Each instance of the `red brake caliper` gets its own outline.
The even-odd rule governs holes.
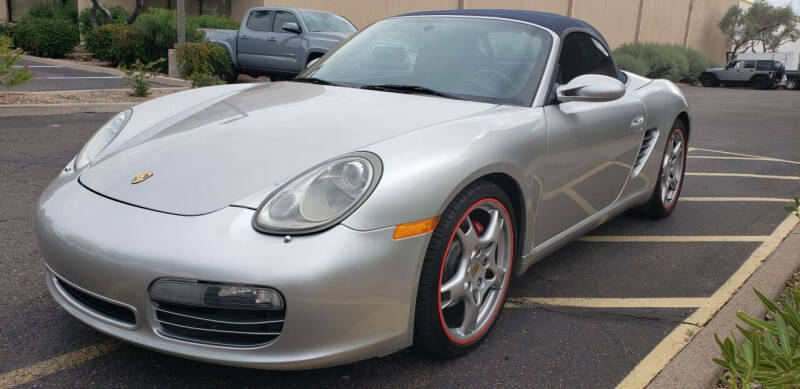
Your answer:
[[[485,227],[478,221],[472,221],[473,226],[475,229],[478,236],[481,236],[484,232],[485,231]]]

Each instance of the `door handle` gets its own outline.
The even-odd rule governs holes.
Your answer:
[[[247,39],[250,37],[247,35],[240,35],[240,38],[243,39]]]
[[[645,120],[644,116],[642,115],[638,115],[632,120],[631,125],[631,129],[636,133],[637,133],[641,132],[644,126]]]
[[[270,37],[269,39],[268,37],[268,41],[273,42],[274,42],[278,40],[274,37]]]

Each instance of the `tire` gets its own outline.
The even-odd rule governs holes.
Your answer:
[[[674,122],[666,144],[656,185],[650,198],[643,208],[645,214],[654,218],[664,218],[670,215],[677,204],[685,174],[686,162],[686,156],[688,148],[688,139],[686,135],[686,128],[684,123],[679,119]],[[677,152],[675,148],[680,148]]]
[[[232,68],[231,69],[231,70],[222,74],[221,77],[226,83],[236,83],[238,80],[239,73],[236,69]]]
[[[800,84],[797,79],[791,78],[786,81],[786,84],[785,89],[794,90],[800,88]]]
[[[414,330],[414,344],[417,348],[445,357],[454,357],[466,354],[478,347],[496,322],[503,307],[510,282],[514,257],[515,222],[514,213],[509,196],[496,184],[486,181],[478,181],[471,184],[456,196],[441,216],[439,223],[433,233],[426,252],[419,281],[416,304]]]
[[[763,90],[768,88],[768,84],[767,80],[761,77],[760,77],[753,80],[752,85],[753,89],[759,90]]]
[[[704,75],[700,77],[701,86],[706,87],[714,87],[719,86],[719,81],[714,76],[710,75]]]

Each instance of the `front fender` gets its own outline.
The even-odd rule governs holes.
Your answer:
[[[442,124],[387,140],[366,148],[380,157],[383,163],[383,175],[375,191],[365,203],[342,224],[357,230],[371,230],[429,218],[440,215],[458,193],[471,183],[487,174],[500,173],[509,176],[517,183],[522,193],[522,213],[525,217],[523,248],[527,248],[532,243],[533,227],[541,189],[538,174],[534,169],[536,157],[545,155],[547,146],[547,133],[543,110],[539,108],[499,107],[469,118]]]

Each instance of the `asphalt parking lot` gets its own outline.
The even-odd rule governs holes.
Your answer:
[[[16,66],[27,67],[33,78],[27,83],[16,86],[10,90],[14,92],[33,91],[91,90],[96,89],[125,89],[130,88],[123,84],[125,77],[99,72],[75,69],[63,66],[27,59],[23,59]],[[168,86],[151,79],[151,86],[155,88]],[[0,87],[0,91],[9,91],[8,89]]]
[[[525,276],[513,280],[508,306],[487,340],[477,351],[461,359],[443,360],[409,349],[388,356],[339,367],[301,372],[272,372],[224,367],[177,358],[116,342],[80,323],[55,304],[44,286],[45,269],[39,257],[30,217],[38,194],[110,114],[88,114],[0,119],[0,258],[3,270],[0,281],[0,389],[17,385],[24,387],[287,387],[326,386],[371,387],[483,387],[496,385],[547,388],[610,387],[623,383],[636,388],[660,365],[656,361],[672,352],[663,344],[683,340],[708,318],[742,274],[744,266],[777,244],[776,228],[787,225],[786,199],[800,195],[800,91],[684,88],[693,113],[688,170],[680,202],[670,219],[653,221],[632,213],[624,214],[535,265]]]

